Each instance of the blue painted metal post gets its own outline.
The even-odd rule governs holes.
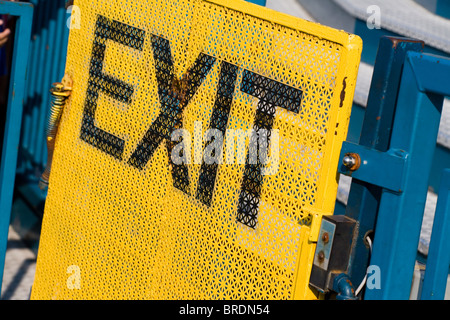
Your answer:
[[[445,296],[447,281],[449,273],[450,261],[450,241],[447,239],[450,234],[450,169],[446,169],[441,176],[441,185],[434,220],[425,274],[421,296],[421,300],[443,300]]]
[[[404,61],[407,51],[421,51],[424,45],[422,41],[404,38],[382,37],[379,45],[369,97],[362,129],[359,144],[377,151],[386,152],[389,148],[397,98]],[[347,273],[355,287],[363,281],[369,262],[369,249],[365,243],[365,235],[374,230],[378,208],[381,197],[382,187],[353,178],[345,213],[345,215],[359,222],[355,231],[356,235],[354,244],[351,250],[351,262]]]
[[[428,186],[428,182],[439,126],[444,95],[450,94],[450,88],[447,81],[450,73],[450,60],[440,57],[412,52],[408,52],[404,67],[397,105],[390,148],[406,154],[406,162],[403,173],[403,188],[397,192],[383,189],[376,225],[371,265],[379,267],[380,273],[380,287],[367,287],[365,294],[365,299],[370,300],[405,300],[409,299],[415,262]]]
[[[29,182],[37,186],[37,181],[39,177],[36,173],[44,170],[47,159],[47,147],[45,141],[44,125],[49,113],[49,96],[48,92],[52,82],[62,79],[65,67],[69,30],[67,22],[71,14],[71,10],[66,10],[64,1],[56,0],[29,0],[34,6],[34,18],[30,48],[30,54],[28,68],[28,77],[26,85],[26,93],[24,103],[22,132],[19,153],[22,157],[18,161],[17,177],[20,182]],[[45,199],[45,193],[37,191],[37,198]]]
[[[450,19],[450,1],[446,0],[437,0],[436,7],[436,12],[437,14],[446,18]]]
[[[266,0],[246,0],[249,2],[263,6],[266,6]]]
[[[56,11],[54,27],[56,30],[55,40],[54,46],[50,52],[53,52],[52,59],[51,74],[50,74],[48,87],[50,87],[52,82],[62,78],[64,75],[66,59],[67,48],[67,44],[69,29],[66,24],[68,17],[67,11],[64,6],[59,6],[57,5],[52,9]],[[46,143],[41,143],[41,159],[38,163],[46,164],[47,160],[47,147]],[[50,105],[49,96],[48,94],[43,95],[46,99],[42,105],[46,106]],[[46,108],[45,114],[47,119],[49,115],[50,108]],[[44,92],[48,92],[49,89],[47,88]],[[42,141],[46,141],[45,136]]]
[[[5,127],[3,147],[1,156],[0,177],[0,289],[3,276],[4,264],[6,250],[12,203],[19,143],[21,128],[24,91],[27,65],[33,15],[33,7],[30,3],[0,1],[0,14],[9,14],[17,17],[14,47],[10,80],[10,84]]]

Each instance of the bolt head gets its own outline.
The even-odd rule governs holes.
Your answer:
[[[342,162],[344,166],[348,168],[351,171],[355,171],[359,169],[361,164],[361,159],[359,155],[355,153],[349,153],[345,155]]]
[[[356,163],[356,159],[354,157],[347,155],[343,158],[343,162],[344,166],[345,166],[349,168],[353,167]]]
[[[323,232],[322,239],[322,240],[325,244],[329,242],[329,235],[326,231],[324,234]]]
[[[318,254],[318,258],[319,262],[323,262],[325,258],[325,253],[322,251],[321,250]]]

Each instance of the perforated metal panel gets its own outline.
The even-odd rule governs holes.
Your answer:
[[[70,31],[66,71],[73,79],[73,91],[62,117],[56,144],[32,294],[33,299],[123,299],[308,299],[317,297],[308,285],[321,214],[333,213],[337,189],[336,170],[341,144],[346,135],[362,44],[357,37],[241,1],[164,0],[148,1],[129,0],[117,1],[74,1],[81,11],[81,28]]]

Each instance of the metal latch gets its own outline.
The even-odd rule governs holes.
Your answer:
[[[334,281],[338,275],[346,272],[350,257],[350,253],[356,222],[356,221],[345,216],[337,215],[332,216],[323,216],[319,233],[310,280],[310,285],[324,294],[332,290]]]

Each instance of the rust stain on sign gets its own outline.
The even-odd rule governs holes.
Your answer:
[[[343,86],[340,96],[340,106],[338,107],[342,108],[343,106],[346,94],[346,88],[347,84],[346,81],[347,77],[346,76],[343,80]]]

